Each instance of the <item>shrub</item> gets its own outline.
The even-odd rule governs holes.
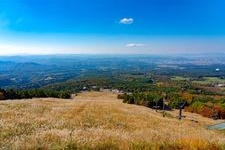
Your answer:
[[[175,98],[169,101],[169,106],[172,108],[179,109],[182,104],[186,103],[186,100],[183,99],[178,97],[179,98]]]
[[[6,98],[6,94],[5,90],[1,89],[0,90],[0,100],[5,100]]]

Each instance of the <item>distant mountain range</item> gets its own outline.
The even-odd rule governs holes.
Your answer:
[[[199,72],[216,75],[224,75],[225,61],[225,56],[215,57],[201,57],[168,56],[134,55],[117,55],[119,56],[111,55],[60,55],[38,56],[0,56],[0,88],[20,88],[18,89],[36,88],[44,86],[49,84],[66,81],[70,79],[78,78],[86,76],[97,76],[102,74],[109,75],[115,74],[119,75],[120,73],[127,72],[151,72],[159,74],[170,74],[170,72],[174,74],[191,73]],[[215,72],[216,67],[220,69],[220,72]]]

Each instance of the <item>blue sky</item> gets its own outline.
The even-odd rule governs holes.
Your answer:
[[[113,54],[118,53],[122,53],[126,54],[131,53],[167,54],[168,53],[203,53],[224,52],[225,48],[225,0],[0,0],[0,55],[15,54],[41,54],[64,53],[108,53]]]

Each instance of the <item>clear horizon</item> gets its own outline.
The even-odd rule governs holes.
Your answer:
[[[182,54],[223,53],[225,50],[225,1],[221,0],[214,1],[210,0],[137,0],[130,1],[128,0],[116,0],[112,1],[108,0],[104,1],[98,0],[67,0],[63,1],[59,0],[35,0],[31,1],[23,0],[0,0],[0,55],[40,55],[63,54],[158,54]]]

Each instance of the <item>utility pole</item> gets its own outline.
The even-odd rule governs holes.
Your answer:
[[[165,101],[166,93],[163,92],[162,96],[163,94],[163,117],[165,117]]]
[[[163,117],[165,117],[165,106],[164,97],[163,100]]]
[[[184,104],[180,104],[179,109],[179,114],[178,119],[181,120],[183,116],[184,117],[183,115],[182,117],[182,108],[183,110],[186,104],[186,102],[182,103]]]
[[[156,112],[158,112],[158,101],[156,101]]]
[[[179,120],[183,119],[182,118],[182,107],[180,107],[179,112]]]

